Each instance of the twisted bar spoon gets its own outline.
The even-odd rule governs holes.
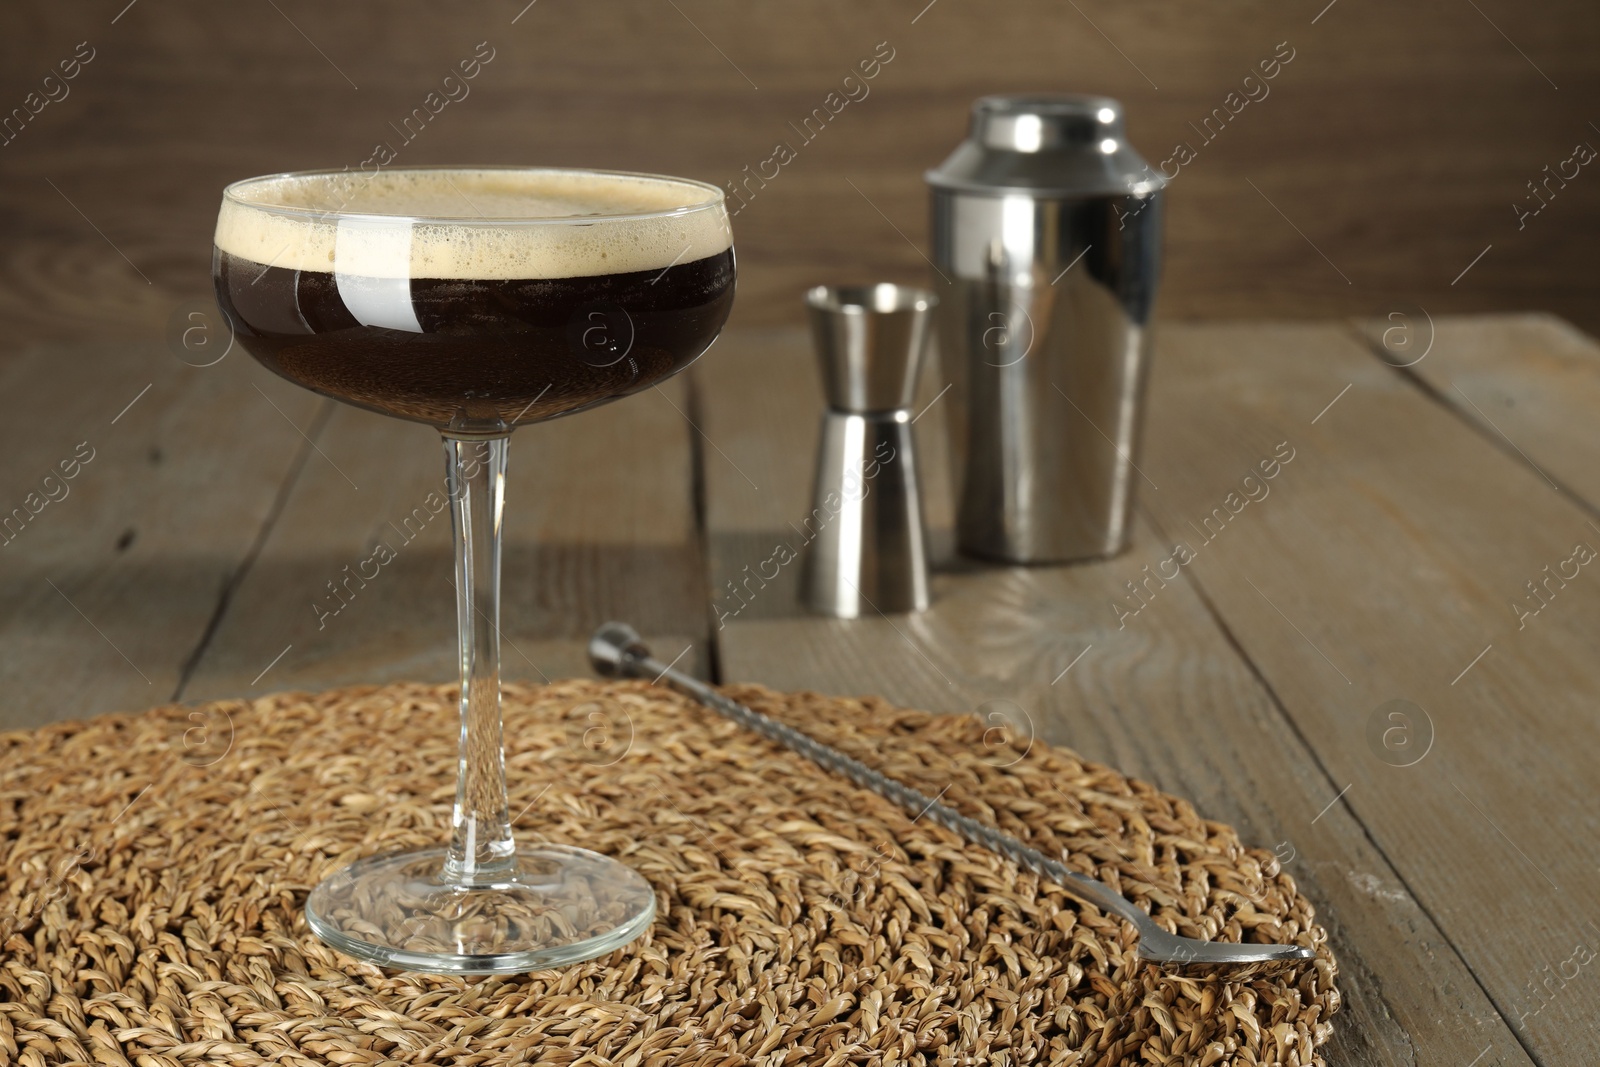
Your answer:
[[[592,666],[601,676],[641,678],[657,683],[663,681],[718,713],[802,755],[816,763],[1016,863],[1020,867],[1050,879],[1077,898],[1129,922],[1139,932],[1138,957],[1152,963],[1182,967],[1188,965],[1231,967],[1291,964],[1314,959],[1314,951],[1297,945],[1246,944],[1202,941],[1170,933],[1158,925],[1150,915],[1100,881],[1074,871],[1010,835],[964,815],[785,724],[727,698],[708,685],[653,658],[637,632],[622,622],[606,622],[595,632],[587,646]]]

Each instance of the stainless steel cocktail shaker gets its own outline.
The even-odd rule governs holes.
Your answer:
[[[1148,327],[1160,266],[1164,179],[1125,142],[1120,104],[1106,97],[1074,95],[987,96],[974,103],[968,139],[925,177],[932,189],[932,248],[940,285],[936,322],[942,373],[952,384],[949,399],[958,510],[958,545],[966,553],[1017,563],[1055,562],[1116,554],[1126,543],[1135,480],[1140,408],[1150,349]]]

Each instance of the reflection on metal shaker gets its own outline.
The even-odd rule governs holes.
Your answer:
[[[949,412],[958,504],[958,545],[966,553],[1016,563],[1056,562],[1113,555],[1126,545],[1138,466],[1136,456],[1143,388],[1150,353],[1149,322],[1160,265],[1164,179],[1125,142],[1120,104],[1104,96],[1060,95],[988,96],[975,102],[968,139],[926,177],[932,191],[933,260],[942,279],[936,316],[941,371],[952,383]]]

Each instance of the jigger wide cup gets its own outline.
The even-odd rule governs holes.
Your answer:
[[[943,164],[925,174],[931,190],[933,260],[940,274],[937,336],[942,373],[953,385],[946,403],[958,505],[957,543],[964,553],[1015,563],[1059,562],[1113,555],[1126,545],[1137,472],[1136,459],[1143,391],[1150,351],[1149,320],[1159,272],[1164,180],[1125,142],[1120,104],[1099,96],[1036,95],[983,97],[973,107],[969,136]]]
[[[934,298],[928,292],[886,284],[860,287],[817,287],[806,295],[828,404],[822,415],[812,510],[801,523],[808,542],[803,568],[802,599],[811,611],[842,618],[925,610],[930,600],[924,522],[912,436],[912,404]]]

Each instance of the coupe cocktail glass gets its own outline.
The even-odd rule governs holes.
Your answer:
[[[654,917],[654,892],[640,875],[613,859],[572,845],[516,843],[511,830],[503,758],[499,673],[499,567],[504,475],[509,434],[516,426],[580,411],[648,387],[682,370],[712,343],[728,316],[734,290],[734,254],[722,193],[714,186],[676,178],[613,172],[522,168],[419,168],[371,173],[306,172],[249,179],[226,188],[216,231],[213,269],[219,302],[243,345],[264,365],[297,384],[353,405],[435,426],[443,436],[455,542],[461,721],[458,787],[449,846],[366,858],[334,874],[312,891],[305,910],[311,927],[325,942],[355,957],[406,969],[456,973],[517,972],[593,958],[633,939]]]

